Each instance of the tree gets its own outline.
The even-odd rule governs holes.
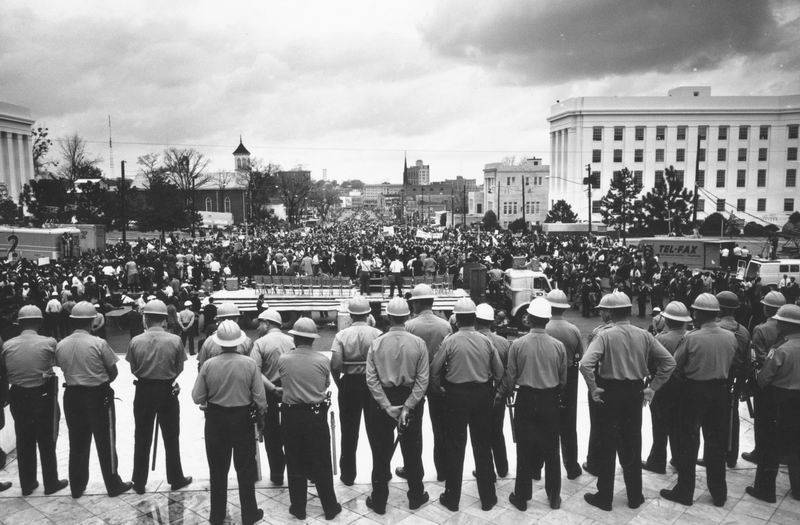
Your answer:
[[[577,214],[572,209],[571,205],[562,199],[555,202],[545,218],[545,223],[551,223],[555,222],[566,223],[573,223],[577,222],[578,218]]]
[[[358,179],[354,179],[350,180],[345,180],[341,185],[342,189],[363,190],[364,186],[365,186],[364,182]]]
[[[316,209],[318,215],[321,221],[325,221],[331,208],[339,204],[339,186],[334,182],[324,181],[320,180],[313,183],[309,196],[309,205]]]
[[[636,180],[628,168],[624,168],[614,175],[608,192],[601,200],[600,205],[604,223],[611,227],[616,227],[620,232],[624,242],[627,236],[628,226],[635,224],[634,216],[638,214],[635,201],[642,188],[641,182]]]
[[[49,129],[46,127],[33,127],[31,131],[32,143],[32,149],[34,173],[37,177],[41,177],[45,175],[51,175],[48,167],[54,167],[58,164],[53,161],[47,161],[46,158],[52,146],[52,141],[49,137]]]
[[[653,189],[645,194],[642,200],[642,208],[644,212],[644,223],[649,231],[660,234],[669,232],[680,233],[690,233],[692,226],[692,217],[694,209],[694,192],[687,190],[673,167],[669,166],[665,171],[663,180],[657,180]]]
[[[0,200],[0,223],[5,224],[15,224],[18,219],[18,205],[11,199],[6,197]]]
[[[280,171],[275,174],[275,180],[277,191],[285,207],[288,221],[291,225],[295,225],[299,219],[300,215],[306,208],[308,202],[308,198],[312,187],[312,182],[310,178],[310,172],[306,171],[293,170],[291,171]]]
[[[520,217],[516,219],[509,224],[508,229],[514,232],[526,232],[528,228],[527,222]]]
[[[724,232],[728,222],[721,213],[715,212],[705,218],[699,230],[702,235],[707,236],[719,236]]]
[[[161,232],[162,242],[165,236],[165,232],[181,228],[189,225],[193,219],[184,206],[184,195],[178,186],[171,181],[169,175],[165,174],[157,174],[152,177],[148,186],[144,191],[144,205],[137,209],[138,214],[137,219],[142,230],[156,230]]]
[[[485,230],[493,230],[498,228],[498,221],[496,213],[490,209],[485,212],[482,223]]]
[[[73,184],[70,180],[61,178],[43,179],[34,179],[28,182],[23,188],[21,199],[28,211],[39,224],[50,221],[60,223],[69,223],[77,208],[74,202]]]
[[[254,159],[251,163],[249,170],[237,172],[238,182],[245,186],[248,198],[249,206],[249,218],[251,223],[254,220],[263,220],[268,218],[270,210],[265,206],[269,203],[269,198],[277,193],[275,175],[281,169],[278,164],[268,163],[265,164],[258,159]]]
[[[139,173],[143,180],[144,186],[149,186],[150,183],[155,176],[164,174],[164,168],[161,163],[161,159],[159,153],[150,153],[137,157],[137,164],[139,167]]]
[[[97,166],[102,159],[89,157],[86,148],[86,141],[76,133],[61,139],[59,143],[59,148],[62,161],[59,165],[58,171],[58,175],[74,183],[77,179],[94,178],[100,178],[103,174]]]

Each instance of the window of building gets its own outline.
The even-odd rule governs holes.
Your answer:
[[[747,153],[747,149],[745,148],[739,148],[738,151],[737,156],[737,160],[740,161],[746,161]]]
[[[512,214],[516,215],[518,212],[517,206],[517,202],[515,200],[512,204],[513,208]]]
[[[740,199],[737,199],[737,211],[741,212],[745,211],[746,203],[746,199],[742,198],[738,198]]]
[[[687,126],[678,126],[677,129],[676,139],[679,141],[683,141],[687,139],[686,138]]]
[[[665,140],[666,131],[666,127],[664,126],[657,126],[656,129],[656,139],[657,141],[661,141]]]
[[[767,148],[759,148],[758,153],[758,161],[767,161],[767,157],[768,153],[767,152]]]
[[[702,162],[706,160],[706,149],[704,148],[700,148],[698,151],[698,161]]]
[[[213,211],[213,202],[211,198],[210,197],[206,197],[205,202],[205,211],[209,212]]]
[[[231,212],[231,202],[230,197],[226,196],[224,199],[224,212],[229,213]]]
[[[601,201],[599,200],[596,200],[592,201],[592,212],[593,214],[597,214],[601,213]]]
[[[638,163],[643,162],[643,149],[638,149],[634,150],[634,162]]]
[[[597,126],[593,127],[593,141],[602,141],[603,130],[603,126]]]
[[[788,126],[788,139],[797,139],[800,133],[800,125],[796,124],[791,124],[789,125]]]
[[[664,160],[664,149],[656,149],[655,152],[655,161],[658,162],[663,162]]]
[[[705,200],[703,199],[699,199],[698,197],[697,201],[696,210],[699,212],[704,212],[705,206]]]
[[[684,185],[684,170],[675,170],[675,179],[679,187],[683,187]]]
[[[483,212],[483,207],[482,203],[476,203],[476,211],[478,214],[482,214]]]
[[[643,126],[638,126],[636,127],[635,128],[635,139],[636,141],[640,141],[644,140],[645,132],[645,127]]]
[[[623,140],[624,132],[624,128],[621,126],[615,126],[614,129],[614,141],[621,141]]]
[[[508,204],[509,203],[505,202],[503,204],[503,214],[506,215],[508,214]]]
[[[725,208],[725,199],[717,199],[716,210],[716,211],[720,212],[724,212]]]
[[[737,170],[737,181],[736,186],[742,188],[740,187],[745,187],[746,183],[746,170],[742,169],[738,169],[740,170]]]
[[[739,140],[747,140],[748,138],[749,130],[749,126],[745,125],[741,125],[743,126],[739,126]]]
[[[757,186],[760,187],[765,187],[766,185],[766,170],[764,169],[759,169],[757,172]]]
[[[786,184],[786,187],[796,187],[797,169],[786,169],[786,176],[785,180]]]
[[[724,161],[726,160],[726,156],[727,150],[724,148],[718,148],[717,157],[717,161]]]
[[[725,170],[717,170],[716,177],[716,187],[719,188],[725,187]]]
[[[657,170],[655,171],[654,180],[654,185],[660,185],[664,184],[664,171],[662,170]]]
[[[696,176],[696,185],[699,187],[704,187],[705,181],[705,171],[703,170],[698,170]]]
[[[613,162],[622,162],[622,150],[620,149],[614,149],[613,152]]]
[[[493,179],[485,179],[485,183],[487,190],[486,190],[489,194],[493,193],[494,181]]]
[[[643,183],[643,171],[641,170],[634,170],[633,174],[634,176],[634,183],[637,185],[642,185]]]
[[[728,126],[719,126],[718,131],[718,140],[727,140],[728,136]]]
[[[592,177],[592,189],[599,189],[601,184],[600,183],[601,176],[600,171],[593,171],[591,175]]]
[[[678,148],[676,151],[676,162],[684,162],[685,160],[685,149],[683,148]]]
[[[761,198],[757,199],[757,211],[762,212],[766,210],[766,198]]]
[[[601,162],[601,150],[599,149],[594,149],[592,152],[592,161],[593,163],[597,163]]]
[[[792,198],[785,198],[784,201],[784,212],[793,212],[794,210],[794,199]]]
[[[767,125],[763,125],[759,127],[759,140],[768,140],[769,136],[769,126]]]
[[[796,147],[789,147],[787,150],[787,160],[790,161],[797,161],[798,157],[798,148]]]
[[[700,140],[705,140],[707,139],[708,131],[708,126],[699,126],[698,129],[698,136]]]

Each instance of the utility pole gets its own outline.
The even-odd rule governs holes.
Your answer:
[[[462,200],[461,204],[462,208],[462,228],[466,228],[467,201],[466,181],[465,179],[462,188]]]
[[[701,132],[702,126],[698,126],[697,135],[696,152],[695,173],[694,188],[693,205],[693,209],[692,226],[695,227],[697,220],[698,189],[698,178],[700,161],[700,157],[699,150],[700,152]]]
[[[526,222],[526,212],[525,208],[526,202],[525,198],[526,188],[526,184],[527,180],[524,172],[521,177],[522,179],[522,212],[523,226],[525,230]]]
[[[121,160],[121,175],[119,191],[120,195],[120,207],[122,227],[122,241],[124,245],[127,241],[127,223],[126,206],[125,183],[125,168],[126,160]]]
[[[586,164],[587,177],[583,178],[583,183],[588,186],[588,234],[591,235],[592,233],[592,191],[593,177],[591,174],[591,164]]]

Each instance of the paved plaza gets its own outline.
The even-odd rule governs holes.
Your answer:
[[[778,504],[764,504],[744,494],[744,488],[753,482],[755,466],[740,460],[737,468],[728,471],[728,500],[724,508],[715,508],[705,487],[705,472],[699,468],[694,506],[686,507],[660,499],[657,491],[675,484],[676,474],[672,468],[665,476],[643,472],[645,505],[634,511],[627,508],[621,471],[617,475],[613,513],[603,512],[585,503],[582,494],[595,491],[595,477],[585,474],[570,482],[563,474],[562,510],[552,511],[547,504],[543,481],[535,482],[533,498],[524,514],[507,502],[514,483],[515,449],[509,447],[510,476],[497,482],[499,504],[490,512],[481,511],[476,485],[470,474],[474,466],[468,440],[464,470],[466,478],[459,513],[451,513],[436,502],[445,485],[432,479],[430,470],[426,476],[426,486],[432,501],[413,513],[407,508],[405,483],[396,478],[390,487],[390,496],[386,514],[380,517],[366,507],[365,500],[370,491],[369,485],[371,462],[366,434],[362,424],[356,484],[348,488],[335,479],[336,493],[344,508],[334,523],[492,523],[496,525],[527,523],[641,523],[656,524],[679,523],[800,523],[800,502],[788,497],[788,479],[784,467],[778,478]],[[15,456],[11,454],[6,468],[0,472],[0,481],[12,481],[15,486],[0,495],[0,524],[55,523],[59,525],[112,523],[160,523],[189,524],[206,522],[209,513],[208,470],[203,439],[203,414],[191,401],[190,391],[196,376],[196,360],[191,356],[181,377],[181,442],[184,471],[196,481],[184,490],[170,493],[166,480],[161,443],[157,468],[151,475],[145,495],[128,494],[114,499],[106,497],[96,456],[92,456],[90,483],[84,497],[74,501],[66,490],[57,495],[44,497],[41,488],[28,498],[21,498]],[[129,369],[124,359],[119,362],[120,375],[113,385],[117,396],[117,445],[120,475],[127,480],[132,473],[133,429],[132,407],[134,390]],[[257,483],[257,497],[268,523],[300,522],[288,514],[289,498],[286,487],[272,487],[269,481],[267,461],[262,447],[261,460],[265,481]],[[585,458],[589,429],[586,388],[581,379],[578,412],[579,458]],[[68,444],[66,424],[62,416],[58,451],[60,476],[67,477]],[[753,442],[752,423],[742,405],[741,451],[751,450]],[[232,524],[240,522],[234,469],[230,471],[229,511]],[[321,507],[312,486],[308,510],[308,523],[324,521]],[[428,415],[424,419],[424,465],[432,466],[432,441]],[[647,455],[651,442],[649,412],[646,408],[643,417],[643,456]],[[598,321],[598,317],[586,320],[572,313],[569,318],[577,323],[585,335]],[[324,329],[319,348],[328,348],[333,335],[333,329]],[[112,343],[119,352],[124,352],[126,337],[111,336]],[[393,467],[401,465],[400,453],[394,457]],[[506,420],[506,435],[511,446],[510,430]],[[646,320],[633,319],[643,326]],[[331,407],[338,414],[336,403]]]

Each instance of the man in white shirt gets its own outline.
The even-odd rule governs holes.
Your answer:
[[[402,262],[399,258],[399,256],[395,256],[389,266],[389,270],[391,274],[390,281],[390,298],[394,296],[394,290],[396,286],[398,295],[402,296],[402,288],[403,280],[402,273],[404,266]]]
[[[188,341],[189,354],[194,356],[195,352],[196,315],[192,309],[192,301],[188,300],[184,304],[185,308],[178,313],[178,323],[181,329],[180,337],[181,339],[182,348],[185,348]]]

